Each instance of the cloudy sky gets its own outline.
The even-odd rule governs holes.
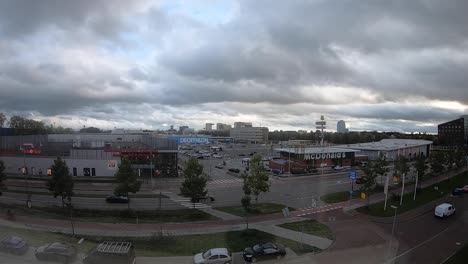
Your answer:
[[[1,0],[0,5],[0,111],[10,116],[16,114],[58,125],[76,128],[85,126],[156,129],[182,125],[200,128],[206,123],[249,121],[257,125],[283,130],[314,129],[315,122],[323,114],[328,121],[330,130],[335,130],[337,120],[344,119],[352,130],[406,131],[436,132],[436,124],[453,119],[468,112],[468,1],[346,0],[342,1],[320,0],[289,1],[235,0],[146,1],[106,0],[57,1]]]

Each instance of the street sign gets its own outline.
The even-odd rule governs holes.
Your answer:
[[[289,215],[289,209],[290,208],[286,207],[282,209],[283,216],[286,218],[289,217],[290,213]]]
[[[365,193],[361,193],[361,197],[362,199],[366,199],[366,194]]]
[[[355,171],[349,171],[348,174],[349,178],[353,180],[355,180],[357,176],[357,172]]]
[[[311,204],[312,208],[316,208],[317,206],[317,200],[314,198],[312,198],[312,206]]]

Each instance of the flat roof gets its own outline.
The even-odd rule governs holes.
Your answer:
[[[410,139],[384,139],[378,142],[372,142],[342,145],[337,146],[341,148],[346,148],[362,150],[388,150],[386,151],[393,150],[403,149],[405,148],[422,146],[429,145],[434,142],[426,140]]]
[[[290,148],[285,148],[275,149],[275,151],[286,152],[296,154],[303,154],[324,153],[336,153],[341,152],[339,153],[348,152],[358,152],[361,150],[347,148],[329,147],[308,147],[304,148],[298,147],[292,147]]]

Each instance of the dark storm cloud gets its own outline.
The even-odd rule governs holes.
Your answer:
[[[73,115],[117,123],[146,122],[157,125],[170,123],[171,119],[202,123],[214,116],[220,120],[255,116],[268,123],[290,126],[312,126],[318,112],[337,118],[373,120],[365,126],[374,127],[389,121],[387,125],[409,128],[408,122],[449,120],[467,110],[468,30],[468,1],[389,1],[377,0],[351,1],[311,0],[283,1],[238,1],[237,10],[227,19],[210,23],[210,18],[197,21],[197,16],[155,4],[142,9],[139,1],[106,1],[102,0],[64,1],[19,1],[0,1],[0,110],[38,112],[46,116]],[[431,106],[427,99],[461,102],[459,110],[448,110]],[[217,104],[212,110],[207,104]]]
[[[468,102],[466,90],[468,82],[462,75],[468,68],[468,58],[457,61],[455,56],[441,57],[438,49],[452,49],[461,53],[468,52],[468,17],[465,13],[468,8],[467,1],[373,1],[240,1],[240,16],[208,33],[203,45],[194,47],[188,46],[178,54],[167,53],[162,56],[160,61],[180,74],[192,78],[223,81],[228,86],[240,80],[248,80],[269,86],[270,91],[277,90],[294,93],[299,85],[333,85],[347,87],[364,87],[380,93],[383,99],[397,101],[410,95],[422,95],[432,99],[458,100],[464,103]],[[371,64],[369,69],[362,69],[354,61],[345,61],[347,53],[356,52],[355,60]],[[218,92],[220,97],[225,93],[225,101],[243,101],[243,96],[232,96],[221,88]],[[397,55],[400,51],[414,56],[423,50],[430,51],[428,57]],[[395,72],[395,78],[389,80],[384,72],[378,70],[385,70]],[[309,98],[296,96],[296,102],[306,102]],[[378,61],[366,61],[367,56],[374,56]],[[276,97],[273,102],[280,102],[282,97]],[[338,53],[340,48],[344,49],[343,54]]]
[[[0,32],[7,36],[19,37],[34,33],[42,28],[51,26],[67,30],[74,30],[81,26],[85,26],[100,34],[110,35],[118,32],[123,24],[119,17],[130,9],[137,1],[130,1],[116,0],[111,2],[104,0],[84,0],[76,1],[44,0],[40,1],[18,0],[12,1],[0,1]]]

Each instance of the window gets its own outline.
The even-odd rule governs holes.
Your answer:
[[[73,167],[73,176],[77,176],[77,168],[75,167]]]
[[[91,168],[91,176],[96,176],[96,172],[95,168]]]
[[[210,257],[209,260],[215,260],[219,259],[219,256],[218,255],[214,255]]]
[[[86,176],[90,176],[91,175],[90,168],[83,168],[83,175]]]

